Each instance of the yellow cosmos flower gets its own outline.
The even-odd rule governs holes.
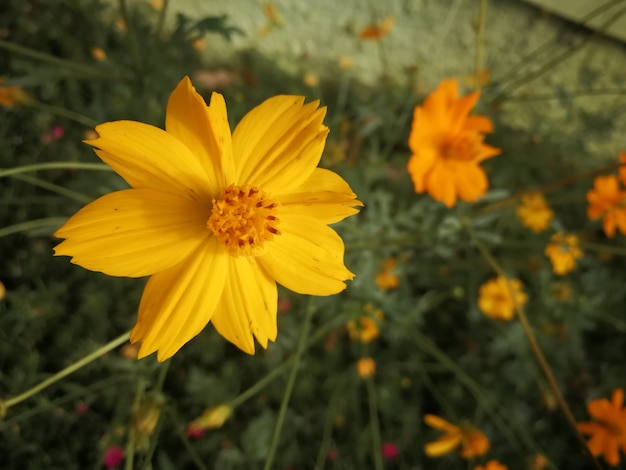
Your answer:
[[[348,322],[347,327],[349,335],[352,340],[357,340],[365,344],[367,344],[379,337],[379,329],[377,321],[370,317],[366,316],[361,316],[358,324],[354,321]]]
[[[473,470],[508,470],[508,467],[495,460],[490,460],[484,466],[480,465],[476,466]]]
[[[502,320],[512,320],[515,309],[515,303],[523,307],[527,300],[527,296],[523,291],[523,285],[518,279],[507,279],[499,275],[497,278],[492,279],[480,286],[478,304],[479,308],[486,316]]]
[[[553,266],[554,272],[558,275],[564,275],[575,269],[577,260],[583,256],[583,252],[579,247],[579,239],[574,235],[566,235],[562,233],[554,233],[551,238],[551,243],[546,246],[545,253],[549,258]]]
[[[395,289],[399,286],[399,280],[398,276],[394,273],[397,263],[397,259],[393,258],[387,258],[381,262],[382,271],[378,272],[375,277],[375,281],[378,288],[384,291]]]
[[[597,421],[581,423],[578,423],[578,430],[582,433],[591,436],[587,443],[589,449],[595,457],[603,456],[605,461],[612,466],[617,466],[620,461],[620,454],[619,450],[626,452],[626,408],[623,408],[624,393],[622,389],[617,389],[613,391],[611,401],[605,398],[595,400],[587,404],[588,413]]]
[[[426,455],[430,457],[438,457],[449,453],[461,445],[460,453],[463,458],[468,459],[485,454],[489,448],[489,439],[479,430],[470,426],[458,426],[447,421],[435,415],[428,414],[424,416],[424,422],[434,428],[445,432],[445,434],[437,440],[426,444],[424,448]]]
[[[159,361],[170,357],[211,322],[218,332],[245,352],[254,354],[254,336],[263,347],[276,338],[277,282],[297,293],[326,296],[342,291],[353,274],[343,265],[344,241],[328,226],[358,212],[353,206],[362,206],[346,182],[334,172],[317,168],[329,129],[322,124],[326,109],[318,107],[318,102],[303,104],[304,96],[278,96],[267,100],[246,115],[231,135],[224,98],[215,92],[208,107],[186,76],[171,94],[167,107],[165,130],[139,122],[121,121],[106,123],[97,127],[98,138],[86,142],[96,148],[95,153],[129,183],[131,189],[114,192],[98,199],[77,212],[55,235],[66,240],[57,246],[54,254],[72,256],[72,262],[88,269],[115,276],[140,277],[150,275],[140,303],[137,323],[131,333],[131,342],[141,341],[140,358],[157,351]]]
[[[521,205],[517,208],[516,213],[522,222],[523,225],[536,233],[538,233],[546,229],[549,225],[554,216],[554,212],[549,207],[542,193],[534,192],[522,196]]]
[[[374,375],[376,368],[376,363],[373,359],[369,357],[365,357],[358,360],[356,367],[357,367],[357,371],[360,377],[364,379],[368,378]]]
[[[412,179],[416,193],[428,192],[432,198],[443,203],[449,208],[453,207],[458,199],[469,202],[476,202],[488,189],[488,178],[480,164],[485,160],[500,154],[501,150],[483,143],[484,135],[493,131],[493,125],[487,117],[478,115],[468,115],[479,99],[479,92],[474,92],[462,98],[458,97],[458,82],[454,80],[443,80],[437,88],[426,99],[422,106],[415,107],[409,143],[412,154],[407,167]]]

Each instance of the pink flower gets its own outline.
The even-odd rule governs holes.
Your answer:
[[[105,453],[103,459],[103,463],[106,468],[110,469],[115,468],[123,461],[124,457],[124,452],[122,448],[118,446],[113,446],[108,449]]]
[[[191,439],[198,439],[204,436],[205,430],[204,428],[191,425],[189,425],[186,430],[186,435]]]
[[[390,442],[385,442],[382,446],[382,454],[385,459],[389,460],[393,460],[397,458],[399,452],[397,447],[394,443]]]

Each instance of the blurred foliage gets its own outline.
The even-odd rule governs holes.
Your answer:
[[[207,97],[214,87],[225,93],[232,124],[259,101],[276,93],[296,93],[325,102],[331,131],[322,164],[343,174],[366,207],[338,227],[347,245],[346,265],[358,276],[340,296],[314,299],[314,326],[291,399],[275,468],[372,469],[382,441],[395,443],[400,454],[384,468],[428,469],[469,468],[455,453],[433,461],[423,454],[423,444],[439,436],[423,424],[423,414],[434,413],[456,422],[471,421],[491,438],[490,454],[513,469],[527,469],[536,454],[544,452],[557,468],[590,468],[532,354],[520,324],[488,320],[477,308],[478,287],[495,274],[468,235],[467,224],[511,276],[522,280],[530,299],[526,309],[538,340],[578,421],[588,420],[584,403],[591,397],[609,397],[612,389],[624,386],[623,359],[626,343],[623,237],[606,240],[599,223],[587,221],[585,196],[593,175],[553,189],[545,195],[556,213],[550,230],[535,236],[515,217],[515,195],[594,168],[617,157],[580,154],[572,166],[571,149],[581,149],[585,133],[603,133],[613,124],[609,115],[587,114],[562,90],[553,90],[562,107],[588,123],[577,140],[564,142],[557,132],[530,135],[508,127],[498,114],[499,82],[487,87],[480,105],[495,122],[496,132],[486,140],[505,152],[485,165],[493,188],[479,204],[459,204],[452,210],[414,191],[405,167],[410,152],[406,143],[413,109],[424,97],[383,80],[379,89],[364,88],[339,69],[336,81],[309,88],[252,50],[241,56],[241,69],[218,69],[203,62],[192,41],[204,36],[245,34],[223,15],[194,21],[179,14],[173,29],[164,28],[161,12],[142,2],[132,2],[123,23],[118,4],[83,0],[57,2],[8,0],[0,17],[0,61],[6,85],[21,86],[33,100],[29,104],[2,109],[0,116],[0,169],[47,162],[98,162],[96,155],[82,143],[91,123],[130,118],[162,126],[168,95],[183,75],[189,74]],[[152,453],[153,468],[261,468],[267,453],[307,300],[282,290],[278,341],[250,358],[227,343],[209,327],[176,355],[161,385],[162,366],[152,357],[136,362],[115,351],[9,411],[0,428],[1,468],[100,468],[104,452],[112,445],[127,447],[138,399],[158,392],[165,397],[160,424],[135,457],[136,468],[145,468]],[[66,258],[52,258],[53,230],[87,201],[125,186],[114,173],[67,168],[0,177],[1,228],[46,219],[0,238],[0,278],[8,292],[0,304],[0,395],[13,397],[132,327],[144,281],[109,277],[70,265]],[[553,231],[571,231],[581,237],[586,252],[575,273],[557,277],[543,251]],[[186,436],[186,426],[207,408],[228,403],[273,372],[277,377],[238,405],[224,425],[197,438]],[[345,325],[375,309],[383,310],[379,337],[366,345],[349,339]],[[397,258],[398,289],[383,292],[374,282],[383,259]],[[357,376],[356,361],[366,356],[376,359],[377,373],[368,381]],[[582,69],[580,88],[590,88],[595,75]],[[62,138],[44,138],[55,125],[63,128]],[[94,46],[106,51],[106,60],[98,61],[92,54]]]

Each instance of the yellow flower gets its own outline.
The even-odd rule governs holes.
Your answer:
[[[527,296],[523,291],[523,285],[518,279],[507,279],[500,276],[487,282],[480,286],[478,304],[479,308],[486,316],[502,320],[512,320],[515,310],[515,302],[522,307],[527,301]]]
[[[451,452],[461,444],[460,454],[463,458],[468,459],[485,454],[489,448],[489,439],[479,430],[470,426],[457,426],[435,415],[428,414],[424,416],[424,422],[434,428],[445,432],[445,434],[437,440],[426,444],[424,449],[427,456],[432,457],[438,457]]]
[[[334,172],[317,168],[329,129],[322,124],[326,108],[318,108],[318,101],[303,105],[304,97],[282,95],[267,100],[246,115],[231,135],[223,96],[214,92],[208,107],[186,76],[172,93],[167,106],[166,130],[134,121],[116,121],[97,126],[99,138],[86,142],[96,148],[95,153],[129,183],[132,189],[113,192],[89,204],[68,220],[55,236],[66,239],[56,247],[55,254],[72,256],[72,262],[85,268],[115,276],[141,277],[150,275],[140,303],[137,323],[131,333],[131,342],[141,341],[140,358],[157,351],[159,361],[170,357],[211,322],[220,334],[244,351],[254,354],[254,336],[263,347],[276,338],[277,282],[297,293],[329,296],[345,289],[345,281],[355,277],[343,264],[344,241],[328,226],[358,212],[353,206],[362,206],[346,182]]]
[[[443,202],[449,208],[453,206],[458,198],[464,201],[473,202],[477,200],[487,191],[488,184],[487,176],[479,164],[484,160],[500,154],[500,150],[483,143],[484,134],[493,131],[492,122],[486,116],[467,116],[479,99],[479,92],[475,92],[462,98],[458,99],[458,84],[456,80],[444,80],[435,91],[428,96],[423,105],[415,108],[409,143],[412,154],[407,166],[417,193],[428,192],[433,199]]]
[[[611,402],[605,398],[595,400],[587,404],[588,413],[597,420],[593,422],[578,423],[578,429],[581,433],[592,435],[587,443],[588,447],[592,454],[596,457],[603,455],[606,462],[612,466],[617,466],[620,460],[619,453],[619,447],[626,453],[626,409],[622,408],[624,395],[622,389],[617,389],[613,391]]]
[[[399,277],[393,273],[398,261],[394,258],[389,258],[384,260],[381,264],[382,271],[376,274],[376,279],[375,277],[376,284],[381,290],[385,291],[397,288],[399,285]]]
[[[359,326],[357,326],[355,321],[350,321],[347,325],[349,335],[352,340],[360,340],[363,344],[367,344],[379,337],[379,330],[377,322],[373,318],[366,316],[362,316],[359,320]]]
[[[521,220],[523,225],[536,233],[538,233],[546,229],[549,225],[554,216],[553,212],[549,207],[545,199],[541,193],[533,192],[522,196],[522,200],[516,211],[517,215]]]
[[[376,368],[376,364],[374,360],[369,357],[361,358],[357,363],[357,371],[360,377],[364,379],[368,378],[374,375]]]
[[[91,50],[91,54],[94,59],[98,61],[103,61],[107,59],[107,55],[103,48],[97,47],[93,47]]]
[[[549,258],[553,266],[554,272],[558,275],[564,275],[575,269],[576,265],[576,260],[583,256],[582,250],[578,247],[579,239],[574,235],[566,235],[562,233],[554,233],[551,238],[551,243],[546,246],[545,253]]]
[[[216,429],[222,427],[224,423],[232,414],[232,409],[229,405],[223,404],[216,407],[210,408],[204,411],[203,415],[191,422],[190,427],[198,429]]]
[[[489,460],[485,466],[479,465],[474,468],[474,470],[508,470],[508,467],[495,460]]]
[[[603,227],[605,234],[609,237],[613,237],[617,228],[622,234],[626,234],[626,191],[621,189],[617,175],[597,176],[594,181],[594,188],[587,193],[587,200],[589,204],[587,214],[589,219],[594,220],[599,218],[603,218]],[[621,166],[620,171],[620,177],[623,183],[626,179],[626,171]]]
[[[392,17],[386,17],[381,23],[377,24],[371,24],[361,30],[358,34],[359,39],[364,40],[379,40],[385,37],[389,32],[393,26],[394,23]]]
[[[13,86],[4,86],[0,85],[0,106],[11,107],[28,102],[30,98],[27,94],[21,87]],[[0,77],[0,84],[4,81],[4,77]]]

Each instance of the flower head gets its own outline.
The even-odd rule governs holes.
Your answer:
[[[216,429],[222,427],[224,423],[231,415],[233,410],[231,406],[224,404],[207,409],[200,417],[196,419],[189,425],[189,429],[201,429],[205,430]]]
[[[359,39],[364,40],[379,40],[385,37],[389,32],[393,26],[394,23],[392,17],[386,17],[381,23],[375,24],[371,24],[359,31],[358,35]]]
[[[626,234],[626,191],[622,190],[617,175],[597,176],[594,181],[594,187],[587,194],[587,200],[589,204],[587,212],[588,218],[592,220],[602,218],[604,232],[609,237],[613,237],[617,228],[622,234]],[[620,168],[620,176],[623,182],[626,181],[626,169]]]
[[[364,379],[368,378],[374,375],[376,368],[376,363],[373,359],[369,357],[365,357],[358,360],[357,365],[357,371],[360,377]]]
[[[623,406],[623,399],[624,397],[622,389],[617,389],[613,391],[611,402],[605,398],[595,400],[587,404],[588,413],[596,420],[592,422],[578,423],[578,429],[580,432],[591,436],[587,443],[589,449],[593,455],[597,457],[602,455],[608,464],[614,466],[618,465],[620,460],[619,453],[620,448],[626,453],[626,410]]]
[[[103,462],[104,466],[108,469],[112,469],[118,467],[124,459],[124,452],[122,448],[118,446],[114,446],[107,449],[103,457]]]
[[[315,102],[304,105],[302,96],[278,96],[267,100],[246,115],[231,135],[223,96],[214,92],[208,107],[186,76],[172,93],[167,106],[165,130],[139,122],[121,121],[106,123],[96,127],[99,138],[86,142],[96,148],[95,153],[129,183],[132,188],[107,194],[79,210],[55,235],[66,240],[55,247],[55,255],[70,255],[74,264],[110,275],[134,277],[150,276],[139,306],[138,321],[131,333],[131,342],[141,341],[140,358],[157,351],[159,361],[170,357],[211,322],[220,334],[244,351],[254,354],[254,338],[264,347],[276,338],[277,282],[297,293],[329,296],[345,289],[345,281],[355,277],[343,264],[344,241],[328,226],[358,212],[354,207],[362,205],[345,181],[334,172],[317,168],[329,129],[322,122],[326,111]]]
[[[473,470],[508,470],[508,467],[495,460],[490,460],[484,466],[480,465],[476,466]]]
[[[561,233],[554,233],[551,238],[551,243],[546,246],[545,253],[549,258],[553,266],[554,272],[558,275],[564,275],[575,269],[577,260],[583,256],[583,252],[579,247],[579,240],[577,236],[573,235],[568,235]]]
[[[383,442],[381,452],[383,457],[387,460],[393,460],[397,458],[399,453],[398,448],[396,444],[392,442]]]
[[[423,105],[415,108],[409,143],[412,154],[407,166],[417,193],[428,192],[433,199],[443,202],[449,208],[453,206],[458,198],[464,201],[473,202],[479,199],[486,191],[488,187],[487,176],[479,164],[484,160],[500,154],[500,150],[483,143],[484,134],[493,131],[492,122],[486,116],[468,116],[479,97],[479,92],[474,92],[462,98],[458,98],[458,84],[456,80],[443,80],[435,91],[428,96]]]
[[[379,331],[378,324],[375,319],[367,316],[363,316],[359,318],[358,326],[355,321],[348,322],[347,327],[349,335],[352,340],[358,340],[364,344],[368,344],[379,336]]]
[[[394,289],[399,286],[399,280],[398,276],[394,273],[397,263],[397,259],[393,258],[388,258],[383,260],[381,264],[382,271],[376,274],[375,281],[379,289],[386,291]]]
[[[6,107],[11,107],[28,102],[30,98],[26,92],[20,87],[16,86],[2,86],[1,84],[4,80],[4,77],[0,77],[0,105]]]
[[[513,317],[516,303],[521,307],[527,302],[527,296],[523,291],[523,285],[518,279],[508,279],[500,276],[486,282],[480,287],[479,294],[478,305],[481,311],[487,316],[502,320],[511,320]]]
[[[517,207],[516,213],[521,220],[523,225],[536,233],[538,233],[546,229],[549,225],[554,216],[554,212],[551,210],[542,194],[537,192],[522,195],[521,205]]]
[[[424,422],[434,428],[445,432],[445,434],[437,440],[429,443],[425,445],[425,453],[430,457],[439,457],[452,451],[460,445],[461,447],[460,453],[463,458],[468,459],[485,454],[489,448],[489,440],[481,431],[471,426],[457,426],[435,415],[428,414],[424,416]]]

